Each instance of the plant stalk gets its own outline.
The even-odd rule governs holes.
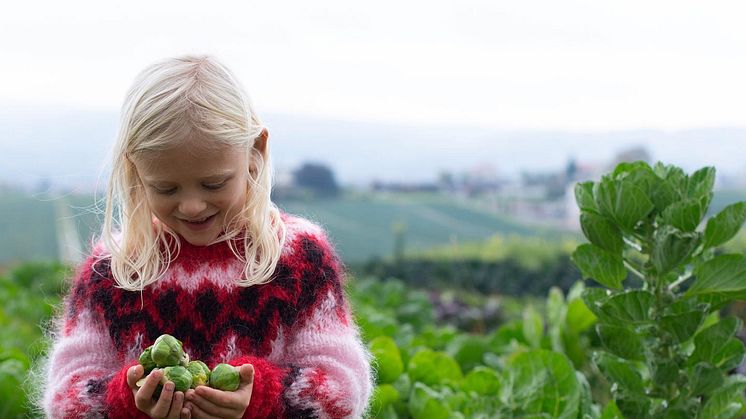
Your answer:
[[[668,286],[668,291],[672,291],[677,287],[687,280],[692,277],[692,272],[688,272],[678,277],[677,280],[672,283]]]

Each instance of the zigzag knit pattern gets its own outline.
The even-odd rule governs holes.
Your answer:
[[[304,219],[283,214],[289,234],[271,282],[246,288],[236,286],[232,280],[241,276],[243,268],[225,242],[206,247],[194,246],[182,239],[180,252],[163,278],[140,293],[117,288],[110,271],[109,258],[94,264],[96,251],[80,268],[65,302],[63,327],[51,350],[44,406],[49,417],[146,417],[136,409],[131,391],[126,384],[126,370],[137,362],[138,354],[165,332],[176,336],[193,359],[203,360],[211,367],[222,361],[235,365],[251,363],[255,369],[254,388],[245,418],[314,417],[361,417],[365,411],[372,389],[370,356],[361,341],[343,291],[344,268],[322,230]]]

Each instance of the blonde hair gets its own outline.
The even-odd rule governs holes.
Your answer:
[[[119,133],[113,151],[113,167],[107,191],[106,205],[101,236],[109,255],[102,255],[100,259],[111,256],[111,271],[119,287],[130,291],[142,291],[146,286],[155,282],[163,275],[174,258],[171,242],[176,243],[176,253],[182,248],[176,233],[155,218],[147,204],[145,190],[132,160],[144,154],[166,150],[197,137],[208,139],[207,144],[240,148],[248,154],[249,168],[247,199],[238,215],[227,224],[226,231],[210,244],[228,241],[231,250],[245,266],[243,279],[236,280],[237,285],[246,287],[269,282],[279,259],[287,230],[280,216],[280,211],[270,199],[272,176],[268,147],[263,156],[254,144],[266,131],[253,109],[245,90],[230,70],[211,56],[186,55],[163,60],[148,66],[136,78],[126,97],[122,110]],[[239,252],[236,243],[244,243]]]

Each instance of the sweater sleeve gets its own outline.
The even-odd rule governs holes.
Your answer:
[[[363,416],[367,408],[373,385],[373,376],[370,365],[371,357],[361,339],[359,331],[355,324],[342,287],[344,278],[343,269],[336,254],[322,233],[302,238],[294,251],[305,255],[298,260],[294,270],[302,272],[300,299],[310,302],[307,307],[301,308],[295,326],[288,332],[283,359],[278,362],[271,362],[265,358],[243,356],[229,361],[232,365],[253,364],[255,372],[254,384],[251,401],[244,418],[284,417],[291,418],[358,418]]]
[[[117,355],[117,351],[104,323],[102,314],[90,304],[91,297],[96,291],[95,282],[104,277],[103,268],[106,263],[95,263],[95,257],[91,256],[84,262],[75,275],[72,287],[65,299],[64,310],[47,361],[44,387],[43,408],[47,417],[55,418],[106,417],[139,417],[131,392],[126,383],[126,369],[137,361],[123,364]]]

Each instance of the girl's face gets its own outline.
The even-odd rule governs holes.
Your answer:
[[[225,148],[207,151],[205,147],[195,147],[193,143],[153,154],[134,162],[141,181],[145,188],[149,208],[158,219],[191,244],[201,246],[207,245],[214,240],[227,228],[227,224],[240,212],[247,198],[249,161],[245,150]]]

